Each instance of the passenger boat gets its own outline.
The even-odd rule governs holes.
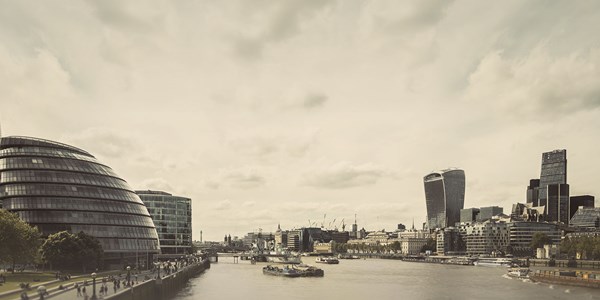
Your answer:
[[[268,265],[268,266],[263,267],[263,274],[276,276],[287,277],[293,277],[291,278],[303,276],[302,275],[298,270],[286,266],[282,268],[275,266]]]
[[[529,268],[515,267],[510,267],[509,269],[508,267],[508,271],[507,275],[511,277],[520,278],[528,278],[528,275],[530,271]]]
[[[512,259],[508,258],[479,258],[478,260],[474,261],[473,265],[480,266],[492,266],[490,267],[510,266],[512,263]]]
[[[274,263],[287,264],[300,264],[302,263],[301,258],[297,256],[288,255],[286,256],[275,256],[267,257],[268,262]]]
[[[333,264],[339,264],[339,260],[337,258],[333,257],[329,257],[319,256],[321,257],[317,257],[315,261],[316,263]]]

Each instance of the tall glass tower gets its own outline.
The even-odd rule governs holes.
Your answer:
[[[545,206],[546,221],[561,222],[568,224],[569,218],[569,186],[567,183],[567,154],[565,149],[542,153],[541,171],[539,189],[539,206]]]
[[[464,208],[465,186],[465,174],[463,170],[457,169],[447,169],[430,173],[424,177],[424,183],[427,212],[427,221],[429,229],[444,228],[451,226],[460,221],[460,210]]]

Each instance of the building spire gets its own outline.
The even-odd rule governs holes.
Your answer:
[[[413,216],[412,225],[412,230],[415,230],[414,222],[414,218]]]

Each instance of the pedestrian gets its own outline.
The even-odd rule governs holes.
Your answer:
[[[77,283],[75,283],[76,288],[77,292],[77,297],[78,297],[82,296],[81,291],[81,286]]]
[[[82,288],[82,292],[85,297],[86,294],[86,289],[85,284]]]
[[[23,300],[28,300],[29,298],[27,294],[27,292],[23,291],[20,296],[20,299]]]

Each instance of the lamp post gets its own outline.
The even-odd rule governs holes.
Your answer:
[[[130,266],[127,266],[127,282],[128,286],[131,286],[130,280],[131,278],[130,272],[131,268]]]
[[[93,293],[91,297],[91,300],[95,300],[97,299],[96,292],[96,285],[95,280],[97,275],[95,272],[91,274],[91,275],[93,282]]]
[[[46,289],[45,286],[42,285],[37,288],[37,291],[40,297],[40,300],[43,300],[46,293]]]

